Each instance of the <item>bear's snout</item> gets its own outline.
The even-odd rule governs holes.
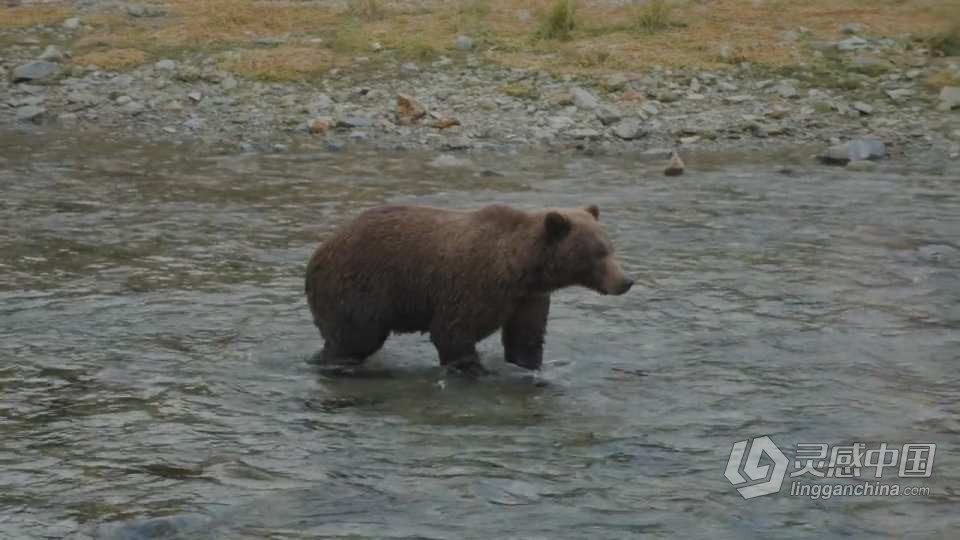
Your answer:
[[[613,292],[614,295],[620,295],[624,294],[629,291],[634,283],[633,279],[625,278],[621,283],[617,291]]]

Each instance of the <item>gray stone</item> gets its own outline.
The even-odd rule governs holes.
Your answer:
[[[753,100],[753,96],[747,95],[735,95],[733,96],[728,96],[723,99],[726,101],[732,103],[741,103]]]
[[[47,81],[57,78],[61,73],[61,67],[55,63],[43,61],[35,61],[15,67],[12,73],[12,79],[14,83],[29,82],[38,82]]]
[[[866,138],[859,138],[843,143],[831,146],[818,156],[821,161],[827,164],[834,165],[845,165],[850,162],[854,161],[883,159],[886,155],[886,148],[884,143],[878,139]]]
[[[882,75],[896,68],[889,60],[868,56],[861,55],[851,59],[848,63],[850,70],[872,76]]]
[[[61,50],[57,47],[53,45],[49,45],[38,58],[43,61],[54,62],[59,62],[63,60],[64,56]]]
[[[418,66],[414,63],[412,62],[408,62],[401,65],[401,70],[408,72],[415,72],[419,71],[419,70]]]
[[[608,105],[604,105],[596,109],[595,113],[597,117],[603,125],[610,125],[620,121],[623,115],[619,110],[612,106]]]
[[[129,16],[134,17],[160,17],[166,15],[166,11],[162,8],[156,6],[135,4],[133,5],[128,5],[126,11]]]
[[[589,91],[580,87],[575,87],[570,91],[575,105],[580,108],[593,110],[599,106],[599,100]]]
[[[850,51],[863,49],[869,46],[869,42],[866,40],[858,36],[854,36],[838,42],[836,44],[837,49],[844,51]]]
[[[629,81],[625,75],[621,73],[610,74],[605,80],[604,85],[608,91],[619,91],[624,89]]]
[[[16,120],[20,122],[36,122],[40,117],[46,113],[46,109],[39,106],[24,106],[26,107],[21,107],[16,110]]]
[[[857,34],[863,32],[864,28],[862,24],[853,22],[843,25],[840,29],[842,33],[850,35]]]
[[[951,110],[956,108],[960,108],[960,87],[948,87],[943,87],[939,95],[940,103],[938,108],[941,110]]]
[[[864,102],[858,101],[852,104],[852,106],[855,110],[864,115],[871,115],[874,111],[874,107]]]
[[[575,139],[588,140],[595,140],[600,138],[602,134],[598,131],[593,129],[587,128],[577,128],[579,129],[574,129],[567,132],[569,136]]]
[[[337,120],[336,127],[340,129],[367,128],[371,125],[370,119],[363,116],[348,116]]]
[[[238,82],[235,78],[231,76],[226,76],[220,83],[221,88],[228,91],[232,90],[237,88]]]
[[[464,150],[470,148],[472,145],[468,138],[462,137],[452,137],[445,140],[442,146],[444,150]]]
[[[915,96],[915,91],[911,89],[894,89],[885,91],[886,95],[893,101],[899,101],[905,98]]]
[[[632,118],[628,118],[620,121],[613,128],[613,134],[617,137],[624,140],[633,140],[641,138],[647,135],[647,131],[645,130],[643,125],[639,120]]]
[[[154,68],[160,71],[172,71],[176,70],[177,65],[175,61],[170,59],[163,59],[155,63]]]
[[[547,118],[547,123],[551,129],[558,131],[563,130],[573,126],[575,122],[572,118],[564,116],[556,116]]]
[[[75,30],[79,28],[80,24],[80,19],[76,17],[72,17],[65,20],[62,24],[62,28],[69,30]]]
[[[130,101],[124,105],[121,109],[124,113],[131,115],[139,115],[146,109],[142,103],[135,101]]]
[[[191,100],[195,102],[198,102],[202,100],[203,96],[201,92],[197,91],[194,91],[189,93],[187,97]]]
[[[468,36],[463,35],[459,35],[454,39],[454,44],[456,48],[464,51],[472,49],[474,47],[474,43],[473,39]]]
[[[776,93],[782,97],[788,99],[795,98],[799,97],[799,94],[795,87],[787,83],[780,83],[775,89]]]

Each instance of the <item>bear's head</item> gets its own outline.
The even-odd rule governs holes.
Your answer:
[[[552,290],[575,285],[583,286],[603,294],[618,295],[626,293],[633,284],[633,280],[626,275],[614,255],[614,249],[599,219],[599,208],[592,205],[582,209],[570,210],[551,210],[543,214],[543,239],[546,249],[541,280],[547,289]]]

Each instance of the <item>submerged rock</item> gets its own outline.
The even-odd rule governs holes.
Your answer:
[[[886,148],[884,143],[878,139],[866,138],[860,138],[836,145],[830,147],[818,156],[821,162],[831,165],[845,165],[851,162],[867,160],[878,160],[886,157]]]
[[[683,174],[685,169],[685,165],[678,153],[674,151],[671,156],[670,161],[667,167],[664,171],[665,176],[678,176]]]

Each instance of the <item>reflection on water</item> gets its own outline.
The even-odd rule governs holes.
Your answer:
[[[0,537],[209,538],[619,538],[641,535],[708,538],[920,535],[957,531],[960,496],[960,379],[956,367],[960,345],[960,202],[957,165],[911,169],[908,164],[866,176],[809,165],[806,154],[742,162],[730,156],[692,157],[688,176],[666,179],[650,164],[628,159],[545,156],[474,156],[474,169],[431,169],[428,156],[318,153],[269,156],[211,155],[187,148],[110,145],[74,139],[0,134],[0,403]],[[573,289],[556,294],[543,375],[535,376],[503,364],[497,338],[480,345],[486,362],[498,375],[478,383],[444,376],[425,336],[394,337],[363,371],[352,374],[320,373],[302,361],[320,346],[302,296],[302,270],[314,246],[337,224],[362,209],[389,201],[469,208],[494,201],[526,207],[598,204],[627,269],[651,285],[616,298]],[[722,476],[732,442],[767,433],[785,448],[800,442],[939,443],[929,498],[835,498],[822,502],[779,495],[744,501]],[[793,164],[793,174],[777,173],[783,163]]]

